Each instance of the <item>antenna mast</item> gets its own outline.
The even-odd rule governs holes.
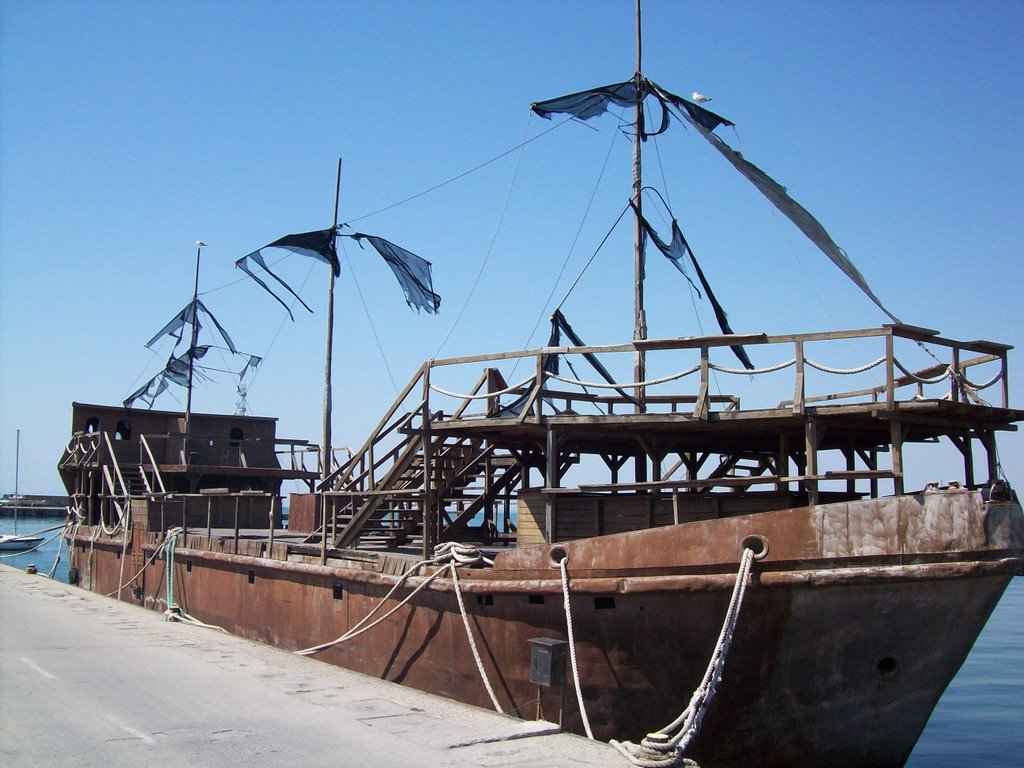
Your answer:
[[[635,130],[633,152],[633,198],[636,208],[636,214],[634,230],[634,342],[646,340],[647,332],[644,305],[644,276],[645,272],[644,235],[641,223],[642,158],[641,153],[641,136],[644,129],[643,98],[641,8],[641,0],[636,0],[636,66],[635,81],[637,92],[637,102],[635,108]],[[639,349],[634,352],[634,382],[643,382],[646,377],[645,353]],[[635,392],[638,403],[635,409],[639,412],[644,411],[644,387],[637,386]]]

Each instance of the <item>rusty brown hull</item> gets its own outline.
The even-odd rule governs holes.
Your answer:
[[[944,689],[962,663],[1012,575],[1021,573],[1024,519],[1017,503],[985,503],[977,492],[958,490],[739,516],[559,544],[524,547],[499,554],[493,568],[460,570],[460,581],[483,662],[503,709],[526,719],[541,713],[578,732],[582,728],[572,683],[543,690],[529,681],[531,637],[566,638],[566,622],[556,559],[567,556],[582,694],[597,738],[637,739],[671,721],[684,707],[704,671],[725,614],[742,542],[756,536],[768,549],[755,566],[719,691],[688,755],[704,766],[903,765]],[[293,650],[338,637],[365,616],[395,583],[400,566],[391,558],[345,560],[342,552],[329,564],[274,559],[272,551],[232,551],[204,537],[192,536],[179,544],[174,564],[175,601],[189,614],[238,634]],[[482,706],[491,706],[471,654],[450,578],[439,578],[378,628],[318,655],[323,661]],[[159,558],[142,568],[156,550],[158,539],[138,531],[127,541],[95,539],[84,529],[78,534],[75,559],[85,587],[109,594],[141,567],[144,574],[120,596],[163,610],[166,604],[165,562]],[[396,602],[420,582],[415,576],[396,594]]]

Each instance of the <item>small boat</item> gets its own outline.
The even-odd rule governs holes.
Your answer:
[[[41,544],[43,537],[33,533],[19,535],[17,531],[18,525],[18,514],[19,510],[18,501],[20,497],[18,489],[20,462],[20,430],[16,431],[16,457],[15,490],[13,498],[14,520],[14,533],[0,535],[0,551],[25,551],[33,549]]]
[[[0,535],[0,551],[24,551],[34,549],[43,541],[43,537],[30,534],[21,535],[15,534],[8,534],[4,535]]]

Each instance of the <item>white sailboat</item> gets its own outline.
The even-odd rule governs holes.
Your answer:
[[[19,535],[17,531],[19,507],[18,503],[20,498],[18,486],[20,465],[20,430],[16,431],[16,466],[14,498],[14,532],[10,534],[0,534],[0,551],[24,551],[33,549],[42,543],[43,537],[35,533]]]

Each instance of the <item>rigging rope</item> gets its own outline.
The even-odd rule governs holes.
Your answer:
[[[618,225],[622,218],[630,208],[630,205],[627,203],[609,229],[589,259],[555,309],[555,311],[560,310],[582,278],[584,274],[594,261],[596,257]]]
[[[539,139],[576,118],[570,116],[561,122],[554,125],[531,138],[527,139],[492,158],[447,180],[397,202],[371,212],[347,220],[342,226],[376,215],[402,205],[439,189],[483,168],[516,151],[521,150],[527,145]]]
[[[344,245],[344,238],[342,238],[340,243],[342,253],[344,257],[361,303],[366,317],[369,324],[387,373],[392,384],[396,397],[399,391],[386,355],[374,323],[351,261]]]
[[[460,321],[478,285],[488,261],[493,251],[496,240],[501,229],[518,176],[523,154],[523,150],[528,142],[524,140],[519,146],[520,151],[504,203],[490,243],[482,261],[480,267],[463,304],[447,333],[432,357],[438,357]],[[528,111],[526,123],[524,127],[524,138],[528,132],[532,111]]]
[[[721,680],[727,653],[733,638],[747,583],[754,559],[754,550],[745,547],[743,553],[726,616],[715,647],[702,681],[695,690],[685,710],[671,723],[657,732],[649,733],[638,745],[628,741],[620,742],[611,739],[610,744],[634,765],[644,768],[667,768],[684,764],[683,754],[699,731],[703,718]]]
[[[549,305],[577,244],[592,207],[605,172],[613,149],[618,138],[618,133],[613,132],[612,138],[589,200],[576,232],[557,275],[554,280],[548,295],[543,302],[539,315],[523,348],[528,348],[547,311]]]

